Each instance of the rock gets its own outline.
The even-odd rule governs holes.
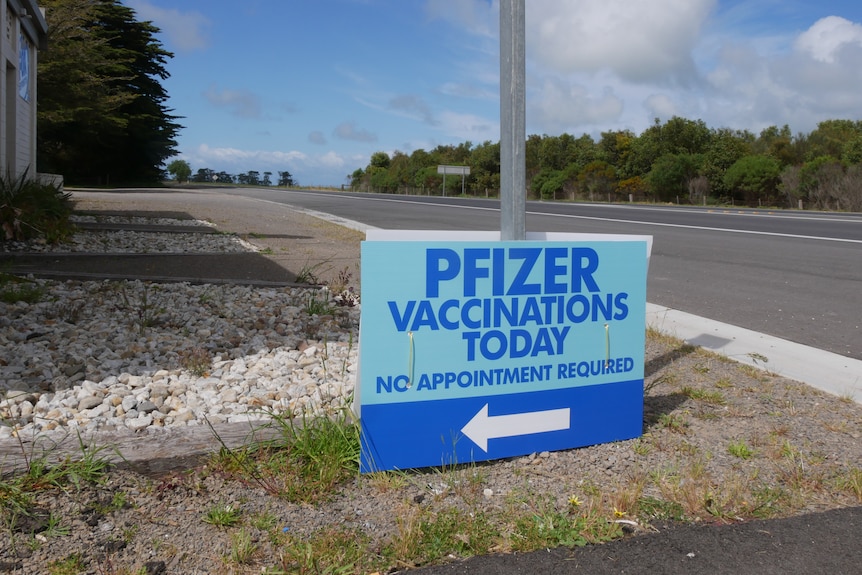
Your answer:
[[[158,407],[151,401],[148,400],[140,402],[137,406],[137,410],[141,413],[149,413],[155,411]]]
[[[80,400],[77,407],[78,411],[83,411],[91,409],[97,406],[102,404],[103,400],[101,397],[92,396],[88,396]]]

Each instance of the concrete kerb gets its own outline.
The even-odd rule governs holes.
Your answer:
[[[658,331],[682,339],[688,343],[714,352],[739,362],[797,381],[838,396],[850,398],[862,404],[862,361],[821,350],[772,336],[653,304],[647,303],[646,325]]]

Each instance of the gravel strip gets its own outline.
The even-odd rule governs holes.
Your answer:
[[[51,431],[108,431],[125,428],[140,433],[167,427],[266,419],[270,413],[285,414],[313,413],[342,407],[353,390],[356,369],[359,308],[333,306],[330,316],[309,315],[308,302],[330,297],[326,290],[291,288],[260,288],[224,285],[154,284],[137,281],[63,282],[35,279],[28,287],[44,291],[39,303],[0,303],[0,438],[40,436]],[[253,247],[233,236],[205,234],[85,233],[75,234],[73,251],[93,253],[200,253],[252,251]]]

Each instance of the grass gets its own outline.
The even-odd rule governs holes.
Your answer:
[[[313,503],[330,497],[335,487],[347,478],[358,474],[360,446],[358,427],[346,409],[332,417],[304,418],[296,419],[274,414],[269,425],[279,432],[277,438],[255,445],[233,450],[224,446],[211,460],[211,466],[230,476],[252,482],[271,494],[292,502]]]
[[[514,473],[524,484],[500,495],[489,481],[486,464],[451,465],[430,470],[381,472],[358,476],[359,428],[347,410],[324,417],[293,417],[274,415],[269,426],[277,432],[274,439],[233,449],[224,446],[210,458],[205,470],[188,474],[182,485],[204,494],[203,478],[208,474],[258,487],[285,501],[313,508],[351,495],[357,487],[400,502],[388,536],[374,540],[362,527],[363,518],[346,515],[341,523],[302,532],[302,526],[287,525],[269,508],[249,514],[235,501],[214,503],[200,519],[218,528],[227,544],[217,555],[226,570],[271,573],[367,573],[400,570],[490,552],[523,552],[560,546],[581,546],[619,538],[632,526],[643,528],[660,521],[704,522],[778,517],[825,502],[862,503],[862,468],[836,464],[807,445],[794,443],[792,424],[778,421],[767,431],[717,447],[740,460],[751,460],[719,475],[712,465],[725,454],[705,451],[696,434],[703,421],[690,418],[691,404],[730,405],[741,390],[726,382],[712,390],[701,381],[682,386],[692,375],[671,365],[658,374],[652,392],[664,400],[647,435],[607,447],[626,464],[625,471],[598,478],[559,476],[559,494],[538,491],[532,484],[548,466],[515,463]],[[83,450],[83,457],[51,467],[44,459],[32,458],[22,476],[0,480],[3,524],[10,530],[13,521],[27,513],[44,490],[73,491],[84,484],[101,481],[105,472],[98,450]],[[59,516],[48,516],[45,537],[58,537],[68,530]],[[103,513],[128,505],[127,496],[121,491],[101,503]],[[51,564],[49,573],[77,572],[75,555]],[[781,397],[775,403],[792,412],[792,403]],[[166,478],[153,489],[170,489]],[[333,503],[351,507],[347,499]]]
[[[44,290],[36,281],[26,278],[22,278],[6,273],[0,272],[0,301],[7,304],[11,304],[21,302],[31,304],[40,302],[44,295]]]
[[[203,516],[201,521],[219,527],[231,527],[236,525],[241,521],[242,515],[241,509],[231,504],[218,503],[209,508]]]

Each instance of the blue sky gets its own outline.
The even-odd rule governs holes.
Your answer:
[[[303,185],[341,185],[356,168],[364,168],[373,152],[428,150],[440,145],[499,140],[499,0],[123,0],[143,20],[152,20],[161,30],[162,45],[176,55],[167,65],[171,78],[164,83],[183,128],[178,140],[180,154],[192,167],[231,172],[288,170]],[[527,134],[593,134],[621,128],[640,133],[657,117],[665,120],[675,115],[705,121],[708,126],[758,130],[788,124],[794,132],[810,132],[820,120],[837,118],[862,119],[862,1],[842,0],[526,0]]]

